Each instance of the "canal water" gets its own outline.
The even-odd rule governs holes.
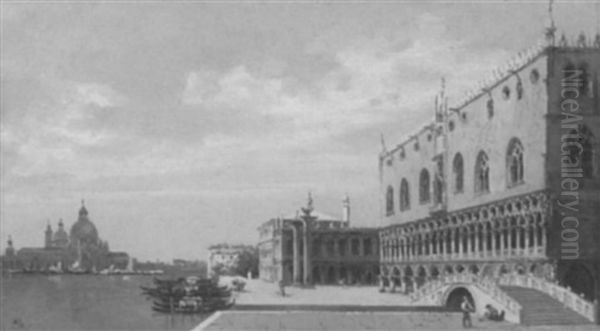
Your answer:
[[[56,275],[49,276],[39,275],[13,275],[12,277],[2,276],[1,281],[0,330],[24,329],[29,330],[190,330],[204,320],[207,316],[189,315],[177,315],[171,317],[151,312],[152,303],[141,294],[140,285],[153,286],[152,276]]]

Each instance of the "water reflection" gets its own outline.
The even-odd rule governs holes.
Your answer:
[[[148,286],[152,285],[152,278],[147,276],[96,276],[60,275],[56,276],[28,275],[21,275],[1,279],[2,290],[0,294],[2,309],[0,309],[0,329],[59,330],[168,330],[190,330],[208,316],[188,315],[167,316],[151,312],[151,303],[141,294],[140,285]]]

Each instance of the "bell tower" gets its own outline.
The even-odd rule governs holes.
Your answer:
[[[53,234],[51,226],[49,221],[47,221],[47,225],[45,233],[45,248],[48,248],[52,246],[52,234]]]
[[[348,195],[345,195],[344,199],[342,201],[343,210],[342,217],[342,221],[346,222],[345,223],[345,226],[348,227],[350,226],[350,200]]]
[[[7,245],[5,252],[5,255],[8,257],[12,257],[16,254],[15,253],[13,245],[12,237],[9,234],[8,238]]]

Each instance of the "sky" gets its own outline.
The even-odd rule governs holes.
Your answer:
[[[55,228],[61,217],[68,229],[76,221],[82,198],[102,238],[108,241],[112,250],[124,251],[141,260],[206,259],[207,246],[221,242],[257,244],[257,226],[274,217],[291,214],[305,204],[309,190],[312,194],[317,211],[341,216],[342,200],[347,193],[351,201],[352,226],[379,226],[378,154],[381,150],[381,133],[391,147],[432,119],[435,95],[444,76],[451,104],[486,74],[541,38],[548,19],[547,2],[420,2],[154,2],[2,2],[1,6],[0,95],[1,168],[0,247],[3,251],[10,234],[16,247],[42,246],[47,221]],[[599,2],[555,2],[554,15],[558,28],[570,37],[582,31],[592,34],[599,30]]]

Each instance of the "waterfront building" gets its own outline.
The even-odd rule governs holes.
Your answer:
[[[328,215],[314,210],[311,196],[309,195],[308,205],[294,214],[272,219],[259,226],[259,273],[261,279],[272,282],[281,281],[289,283],[309,285],[314,284],[375,284],[379,270],[378,263],[379,257],[379,248],[377,228],[366,228],[350,227],[350,202],[347,196],[343,202],[343,209],[341,218]]]
[[[546,41],[520,54],[479,84],[461,100],[449,104],[444,85],[435,100],[433,120],[392,148],[382,145],[379,161],[381,216],[385,225],[380,231],[381,271],[381,286],[410,292],[429,281],[449,275],[462,273],[495,278],[510,274],[529,275],[565,286],[589,302],[599,299],[600,290],[600,198],[600,34],[591,39],[582,34],[570,41],[564,36],[555,42],[553,25],[548,29]]]
[[[209,278],[221,272],[228,273],[233,272],[240,260],[240,256],[244,250],[248,248],[248,246],[238,245],[218,244],[210,246],[207,261],[207,275]]]
[[[57,231],[53,232],[49,222],[44,233],[44,247],[24,247],[15,252],[13,245],[12,238],[9,238],[8,244],[3,261],[3,267],[12,269],[45,270],[58,267],[65,269],[71,267],[82,270],[100,270],[113,266],[113,268],[124,269],[129,261],[129,255],[124,252],[111,252],[107,241],[103,241],[99,236],[96,226],[90,219],[87,210],[82,200],[82,205],[78,213],[78,220],[72,225],[68,235],[65,229],[63,219],[59,221]]]

